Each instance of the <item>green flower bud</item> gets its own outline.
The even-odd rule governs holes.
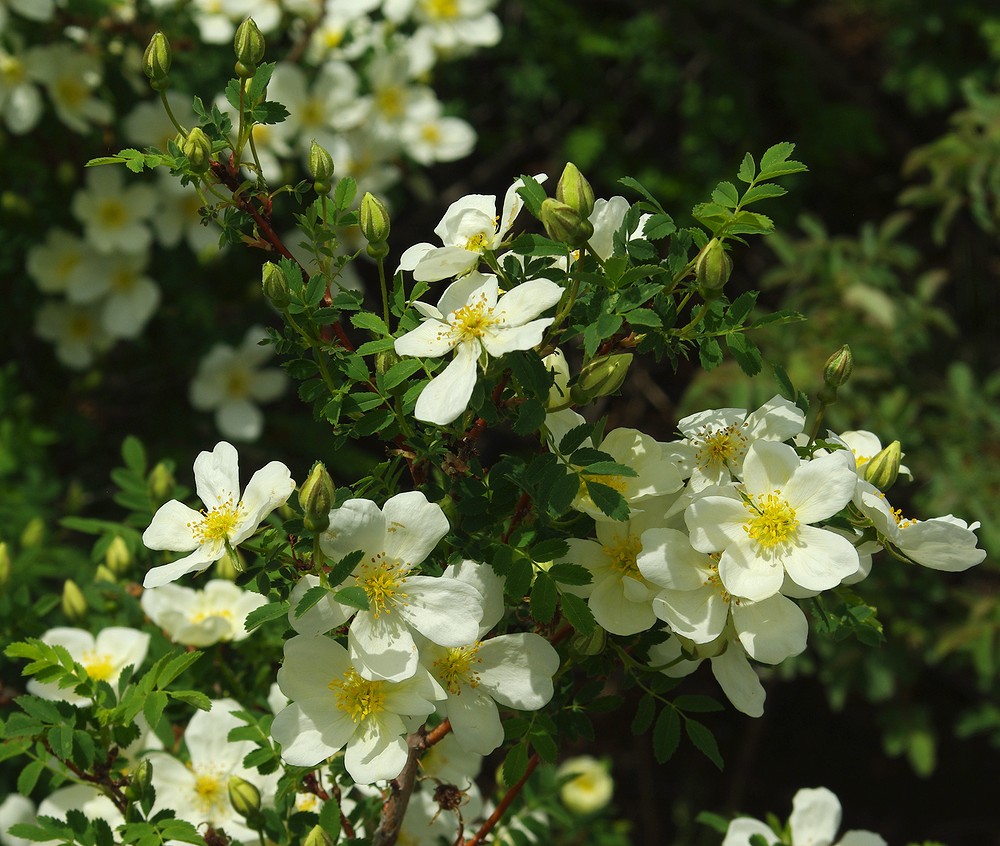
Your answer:
[[[378,244],[386,242],[390,232],[390,217],[385,205],[382,201],[369,192],[365,192],[360,207],[360,228],[365,238],[371,244]]]
[[[94,579],[95,583],[102,582],[114,584],[117,580],[115,573],[110,570],[105,564],[99,564],[96,569]]]
[[[299,501],[303,511],[303,522],[306,529],[313,532],[322,532],[328,528],[330,520],[329,516],[335,497],[336,490],[333,480],[322,462],[317,461],[313,466],[307,478],[301,486],[299,493]]]
[[[333,846],[334,841],[328,833],[321,826],[317,824],[307,834],[303,842],[303,846]]]
[[[162,32],[158,31],[153,34],[144,53],[142,63],[144,73],[149,79],[154,90],[163,90],[167,85],[167,79],[171,66],[171,51],[169,42]]]
[[[714,300],[719,296],[730,277],[733,265],[731,260],[722,243],[717,239],[713,238],[701,251],[695,261],[695,277],[699,292],[706,301]]]
[[[604,650],[606,643],[605,630],[599,626],[595,626],[594,630],[589,634],[584,634],[580,632],[575,632],[571,638],[569,644],[570,653],[581,658],[596,655]]]
[[[594,210],[595,200],[593,189],[588,181],[572,162],[568,162],[563,171],[556,188],[555,196],[558,201],[566,204],[578,212],[581,217],[588,218]]]
[[[172,472],[167,464],[163,462],[159,462],[150,473],[147,482],[150,494],[156,502],[164,502],[172,496],[174,485],[174,478]]]
[[[129,780],[124,790],[125,796],[128,800],[133,802],[138,801],[143,797],[148,790],[152,782],[153,770],[153,765],[149,760],[144,758],[139,761],[135,768],[129,776]]]
[[[79,623],[87,616],[88,604],[79,586],[73,580],[65,580],[61,598],[61,608],[68,621],[75,623]]]
[[[556,199],[548,198],[541,205],[540,217],[547,234],[551,239],[567,244],[572,247],[582,247],[593,234],[593,225],[575,209],[571,206]]]
[[[8,548],[6,542],[0,542],[0,589],[4,589],[9,582],[11,573],[11,560]]]
[[[216,578],[225,579],[229,581],[235,581],[239,574],[245,570],[245,564],[239,550],[226,543],[225,554],[215,563],[215,574]]]
[[[824,366],[823,375],[825,385],[836,390],[847,382],[853,370],[853,356],[849,345],[845,344],[827,360]]]
[[[265,53],[265,41],[263,35],[252,18],[248,17],[240,25],[237,29],[234,38],[234,50],[237,61],[235,68],[237,75],[244,79],[252,77]]]
[[[866,480],[883,492],[889,490],[898,477],[902,456],[900,441],[896,440],[884,448],[864,465],[863,474]]]
[[[574,403],[582,405],[590,402],[597,397],[610,395],[619,389],[624,381],[633,358],[632,353],[619,353],[594,359],[584,366],[575,385],[570,390],[570,395]]]
[[[105,553],[104,562],[108,569],[117,576],[124,575],[132,565],[133,557],[124,540],[121,536],[116,536],[109,545]]]
[[[328,195],[332,188],[332,180],[335,168],[331,155],[313,139],[310,145],[308,160],[309,171],[314,180],[314,189],[318,195]]]
[[[250,818],[259,812],[261,805],[261,798],[259,790],[252,784],[239,776],[231,775],[228,781],[228,793],[231,804],[238,814],[245,818]]]
[[[287,281],[278,265],[272,262],[266,262],[262,269],[262,288],[265,295],[276,308],[282,309],[287,306],[290,301],[290,291]]]
[[[190,130],[182,146],[182,152],[187,157],[194,172],[200,174],[205,173],[210,167],[212,151],[212,145],[210,139],[198,126]]]
[[[382,374],[386,373],[390,368],[401,360],[399,356],[394,350],[390,349],[378,352],[376,355],[375,362],[375,368],[377,373]]]
[[[20,539],[20,544],[22,548],[27,548],[38,547],[44,542],[45,536],[45,524],[41,517],[36,516],[28,522],[22,532]]]

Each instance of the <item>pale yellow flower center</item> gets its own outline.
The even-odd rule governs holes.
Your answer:
[[[357,577],[357,584],[362,587],[367,596],[371,613],[377,618],[383,613],[391,613],[392,607],[409,596],[402,589],[405,585],[407,569],[401,566],[400,562],[386,560],[384,553],[380,553],[364,564],[360,573]]]
[[[423,141],[433,146],[439,145],[442,139],[440,128],[435,124],[428,123],[421,126],[420,134]]]
[[[709,587],[719,594],[727,604],[735,601],[738,605],[738,599],[733,598],[725,588],[718,573],[718,562],[721,556],[717,553],[709,555],[715,562],[710,566],[710,573],[704,582],[704,586]]]
[[[626,536],[617,539],[613,543],[602,545],[603,553],[609,558],[611,569],[625,577],[642,578],[637,565],[637,557],[642,548],[640,537]]]
[[[488,305],[485,295],[480,295],[476,301],[467,304],[454,312],[451,318],[451,324],[457,332],[461,341],[471,341],[481,338],[489,328],[499,322]]]
[[[53,93],[54,99],[71,109],[78,109],[85,101],[89,95],[89,90],[83,82],[74,77],[62,77],[55,84]]]
[[[462,684],[467,684],[473,688],[477,687],[480,681],[479,676],[472,668],[473,663],[481,663],[482,659],[477,656],[481,644],[478,640],[476,643],[463,647],[448,649],[445,655],[433,663],[433,670],[436,677],[447,690],[454,695],[460,694]]]
[[[345,29],[341,27],[331,27],[324,28],[322,35],[322,42],[327,49],[334,49],[340,46],[346,33]]]
[[[421,6],[428,17],[441,20],[447,20],[457,18],[460,13],[458,0],[422,0]]]
[[[747,503],[747,509],[751,516],[743,526],[749,537],[763,547],[772,547],[785,542],[794,536],[799,525],[794,510],[784,498],[780,496],[780,490],[769,494],[761,494]]]
[[[80,265],[82,258],[79,253],[65,253],[60,255],[55,264],[55,275],[59,278],[64,280]]]
[[[234,617],[233,612],[229,609],[213,609],[201,609],[194,612],[189,615],[189,622],[196,624],[201,623],[208,619],[217,618],[222,618],[232,623]]]
[[[403,112],[403,106],[404,100],[402,86],[388,86],[379,90],[376,96],[376,101],[378,109],[387,117],[391,119],[398,118]]]
[[[301,124],[305,127],[323,127],[326,122],[326,115],[322,103],[316,98],[307,98],[300,108],[300,118]]]
[[[227,375],[225,391],[228,397],[232,399],[240,399],[244,398],[249,394],[250,384],[250,378],[249,373],[243,370],[234,370]]]
[[[128,213],[124,204],[119,200],[115,198],[107,198],[100,202],[95,215],[101,226],[107,229],[119,229],[125,225],[128,221]]]
[[[0,81],[11,87],[18,85],[23,82],[26,76],[23,63],[19,60],[9,55],[0,55]]]
[[[225,812],[228,807],[228,789],[223,780],[223,775],[219,767],[205,766],[195,769],[194,804],[199,813],[206,816],[215,816]]]
[[[745,423],[734,423],[722,428],[699,432],[692,440],[697,447],[695,462],[700,469],[723,466],[732,466],[742,459],[747,449],[747,438],[743,431]]]
[[[355,723],[359,723],[371,716],[383,712],[385,705],[385,697],[384,682],[377,680],[372,681],[364,679],[353,669],[348,669],[340,679],[335,679],[328,684],[328,688],[335,693],[338,709],[348,714]]]
[[[112,275],[110,281],[110,286],[113,291],[121,293],[126,293],[132,291],[135,287],[137,279],[135,273],[131,270],[127,268],[118,268]]]
[[[229,539],[241,516],[239,504],[234,504],[233,497],[207,512],[202,512],[204,516],[200,521],[188,523],[196,541],[200,544],[216,542],[223,542]]]
[[[95,330],[95,323],[89,314],[77,313],[68,320],[67,333],[70,338],[79,341],[85,341],[92,337]]]
[[[89,677],[97,681],[108,681],[114,676],[114,664],[112,656],[106,653],[98,653],[94,651],[86,651],[83,655],[82,664]]]

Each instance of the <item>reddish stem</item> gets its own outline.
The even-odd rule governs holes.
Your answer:
[[[529,760],[525,772],[515,785],[510,788],[498,804],[495,810],[479,829],[471,840],[465,841],[464,846],[478,846],[495,827],[506,812],[538,765],[540,760],[536,752]]]

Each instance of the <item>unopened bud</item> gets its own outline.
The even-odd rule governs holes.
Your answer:
[[[377,373],[382,374],[386,373],[389,369],[401,360],[399,355],[394,350],[390,349],[378,352],[376,355],[375,362],[375,368]]]
[[[719,296],[730,277],[733,266],[732,261],[725,249],[723,243],[714,237],[701,251],[695,261],[695,277],[699,292],[706,301],[714,300]]]
[[[124,575],[130,567],[133,561],[133,557],[127,545],[122,537],[118,535],[110,543],[105,553],[104,562],[108,569],[117,576]]]
[[[594,359],[584,366],[575,385],[569,391],[574,403],[583,405],[600,396],[607,396],[618,390],[624,381],[633,358],[632,353],[619,353]]]
[[[333,505],[336,489],[333,480],[322,462],[317,461],[299,490],[299,501],[303,511],[303,524],[308,531],[321,532],[328,528],[330,520],[330,511]]]
[[[210,166],[212,150],[212,144],[207,135],[199,127],[195,127],[188,132],[182,147],[182,152],[187,157],[194,172],[200,174],[206,172]]]
[[[540,217],[547,234],[551,239],[567,244],[572,247],[580,247],[587,243],[594,231],[591,223],[570,205],[548,197],[541,205]]]
[[[174,486],[174,478],[172,472],[169,467],[165,462],[159,462],[150,473],[147,482],[150,494],[156,502],[163,502],[170,498],[173,492]]]
[[[901,445],[899,441],[895,440],[883,449],[866,463],[863,469],[864,478],[870,483],[883,492],[889,490],[896,480],[899,474],[902,456]]]
[[[390,232],[390,217],[385,205],[382,201],[369,192],[366,192],[361,201],[359,223],[362,234],[370,244],[378,244],[386,242]]]
[[[542,359],[543,366],[554,374],[554,382],[550,388],[546,403],[546,410],[552,412],[568,407],[571,401],[568,383],[570,377],[569,366],[562,351],[557,348],[550,354]]]
[[[11,560],[8,547],[6,542],[0,542],[0,589],[3,589],[9,583],[11,572]]]
[[[167,79],[171,66],[171,51],[168,39],[162,32],[157,31],[152,36],[144,52],[142,63],[143,71],[148,78],[154,90],[163,90],[167,84]]]
[[[284,308],[290,301],[290,290],[284,275],[278,265],[272,262],[266,262],[262,269],[262,288],[265,295],[276,308]]]
[[[333,838],[324,830],[322,826],[317,824],[308,832],[303,842],[303,846],[333,846],[334,842]]]
[[[314,181],[314,189],[318,195],[328,195],[332,188],[332,181],[335,170],[335,166],[331,154],[313,139],[310,145],[308,160],[309,172]]]
[[[225,554],[215,563],[215,577],[231,581],[235,581],[239,574],[245,570],[245,564],[239,550],[233,547],[227,542],[225,546]]]
[[[849,345],[845,344],[827,360],[824,366],[823,375],[825,385],[835,389],[841,387],[848,381],[853,369],[853,356]]]
[[[572,635],[569,644],[569,648],[572,654],[581,657],[589,657],[598,654],[604,650],[606,643],[605,630],[599,626],[595,626],[593,630],[588,635],[578,631]]]
[[[45,524],[41,517],[36,516],[29,520],[22,532],[20,538],[20,544],[22,548],[27,548],[38,547],[43,543],[45,536]]]
[[[94,581],[114,584],[117,580],[115,573],[110,570],[105,564],[99,564],[95,570]]]
[[[577,211],[582,218],[589,218],[594,209],[595,199],[593,190],[589,182],[572,162],[568,161],[557,184],[555,195],[556,199]]]
[[[153,770],[153,765],[149,760],[144,758],[139,761],[134,770],[130,773],[128,783],[124,790],[125,796],[128,800],[133,802],[141,800],[144,795],[148,790],[152,782]]]
[[[87,616],[88,604],[79,586],[72,580],[65,580],[61,598],[61,609],[68,620],[74,623],[79,623]]]
[[[259,790],[253,784],[238,776],[230,775],[228,782],[228,793],[230,801],[235,811],[244,818],[250,818],[259,812],[261,805],[261,798]]]
[[[234,50],[237,61],[235,67],[238,76],[245,79],[253,76],[265,52],[265,41],[263,35],[253,19],[248,17],[237,28],[234,38]]]

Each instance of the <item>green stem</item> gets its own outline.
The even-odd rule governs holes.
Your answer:
[[[167,99],[165,90],[161,90],[160,93],[161,102],[166,112],[168,117],[177,131],[183,135],[187,136],[187,130],[179,123],[174,114]]]
[[[384,257],[379,257],[377,262],[383,307],[383,318],[387,328],[391,333],[390,320],[390,311],[389,304],[387,283],[384,265]]]

